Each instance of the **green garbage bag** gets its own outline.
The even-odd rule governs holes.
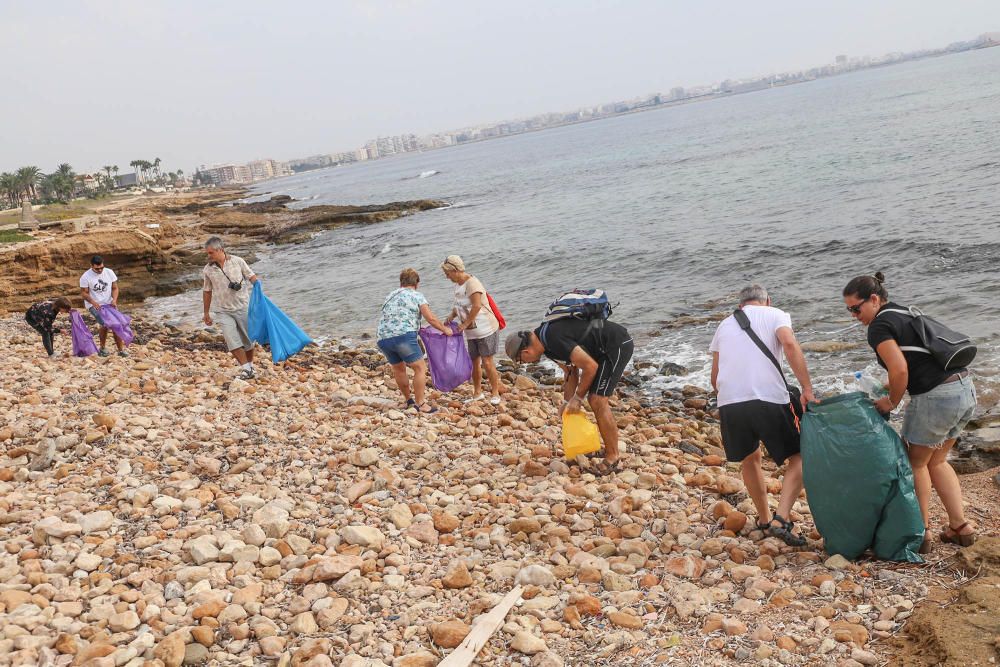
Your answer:
[[[810,404],[801,421],[801,449],[804,482],[810,508],[817,528],[824,538],[826,552],[854,560],[870,547],[878,558],[896,561],[923,562],[917,552],[924,537],[924,527],[915,492],[912,472],[902,440],[878,412],[869,398],[863,392],[854,392],[823,400],[820,404]]]

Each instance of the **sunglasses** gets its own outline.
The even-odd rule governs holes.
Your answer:
[[[529,345],[531,341],[531,332],[522,331],[518,333],[520,341],[514,360],[518,362],[521,361],[520,357],[523,352]]]
[[[867,301],[867,300],[852,306],[847,306],[848,311],[855,315],[859,314],[863,306]]]

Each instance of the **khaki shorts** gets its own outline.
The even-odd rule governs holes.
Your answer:
[[[249,336],[247,311],[217,311],[214,315],[215,320],[222,332],[227,348],[230,352],[241,347],[246,350],[252,350],[254,345]]]

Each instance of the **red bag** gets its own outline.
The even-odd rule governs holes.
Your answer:
[[[491,295],[488,293],[486,294],[489,307],[498,322],[499,330],[503,330],[506,326],[506,322]]]

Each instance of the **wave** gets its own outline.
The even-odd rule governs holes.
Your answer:
[[[437,170],[429,170],[421,172],[417,178],[426,178],[437,175],[441,172]]]

